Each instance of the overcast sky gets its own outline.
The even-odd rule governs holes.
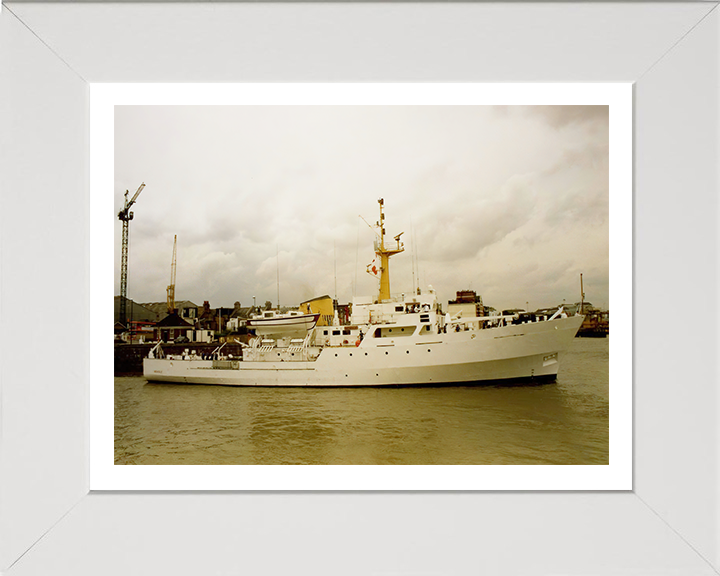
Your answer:
[[[421,287],[434,286],[443,305],[459,290],[472,289],[481,295],[485,304],[497,308],[538,308],[580,300],[579,275],[583,272],[586,300],[601,307],[608,304],[608,108],[604,106],[499,107],[483,106],[236,106],[117,106],[115,114],[115,293],[120,294],[121,224],[117,217],[126,189],[132,196],[142,181],[147,185],[134,206],[129,238],[128,297],[137,302],[164,302],[169,282],[174,235],[178,236],[176,299],[227,307],[277,300],[277,278],[279,270],[281,306],[291,306],[325,293],[347,303],[356,295],[377,295],[378,281],[364,271],[374,257],[372,244],[375,233],[359,216],[373,224],[379,219],[377,199],[384,198],[388,238],[402,232],[406,251],[390,259],[392,294],[410,293],[419,280],[412,272],[415,258]]]

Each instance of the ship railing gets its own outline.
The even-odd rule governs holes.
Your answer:
[[[483,321],[498,321],[503,319],[507,319],[505,320],[516,318],[516,315],[500,315],[496,316],[480,316],[466,317],[452,318],[449,322],[453,324],[458,323],[465,323]]]
[[[500,315],[496,316],[483,316],[463,317],[453,318],[448,322],[445,323],[446,329],[455,329],[455,327],[466,330],[470,328],[477,327],[494,328],[509,325],[513,320],[517,320],[518,316],[516,315]]]
[[[268,352],[272,350],[276,345],[276,344],[275,340],[271,339],[263,339],[260,343],[259,350],[262,352]]]
[[[456,326],[454,325],[466,326],[470,324],[479,325],[481,323],[486,327],[490,328],[495,327],[504,326],[518,320],[518,318],[522,318],[522,314],[516,314],[508,315],[464,317],[453,318],[444,325]],[[535,314],[535,320],[527,320],[522,323],[531,322],[541,322],[554,320],[563,317],[567,317],[567,314],[562,307],[549,317],[545,314]]]
[[[303,339],[294,339],[290,340],[290,343],[288,347],[288,351],[293,352],[300,352],[306,350],[309,344],[310,334],[309,334]]]

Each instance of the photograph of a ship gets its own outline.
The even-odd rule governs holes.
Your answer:
[[[609,464],[609,106],[127,106],[115,106],[115,464]]]

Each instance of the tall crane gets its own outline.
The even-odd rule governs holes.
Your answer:
[[[175,235],[171,268],[171,277],[170,284],[167,288],[167,304],[168,314],[172,314],[175,308],[175,293],[176,271],[176,257],[177,239],[177,235]]]
[[[133,219],[134,213],[129,211],[131,207],[136,201],[139,195],[145,186],[143,182],[132,198],[128,202],[128,195],[129,191],[125,191],[125,202],[123,208],[118,214],[118,218],[123,222],[122,241],[121,275],[119,321],[125,326],[127,322],[127,311],[126,307],[127,299],[127,273],[128,251],[128,243],[129,221]]]

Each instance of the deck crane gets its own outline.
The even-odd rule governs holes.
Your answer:
[[[175,235],[171,268],[171,277],[170,284],[167,288],[167,304],[168,314],[172,314],[175,308],[175,293],[176,271],[176,257],[177,239],[177,235]]]
[[[122,239],[122,247],[120,299],[119,320],[125,326],[127,322],[127,273],[128,251],[128,243],[129,221],[133,219],[134,214],[130,210],[131,206],[135,203],[139,195],[145,186],[143,182],[132,197],[128,202],[128,195],[129,191],[125,191],[125,202],[123,208],[118,214],[119,220],[123,222]]]

